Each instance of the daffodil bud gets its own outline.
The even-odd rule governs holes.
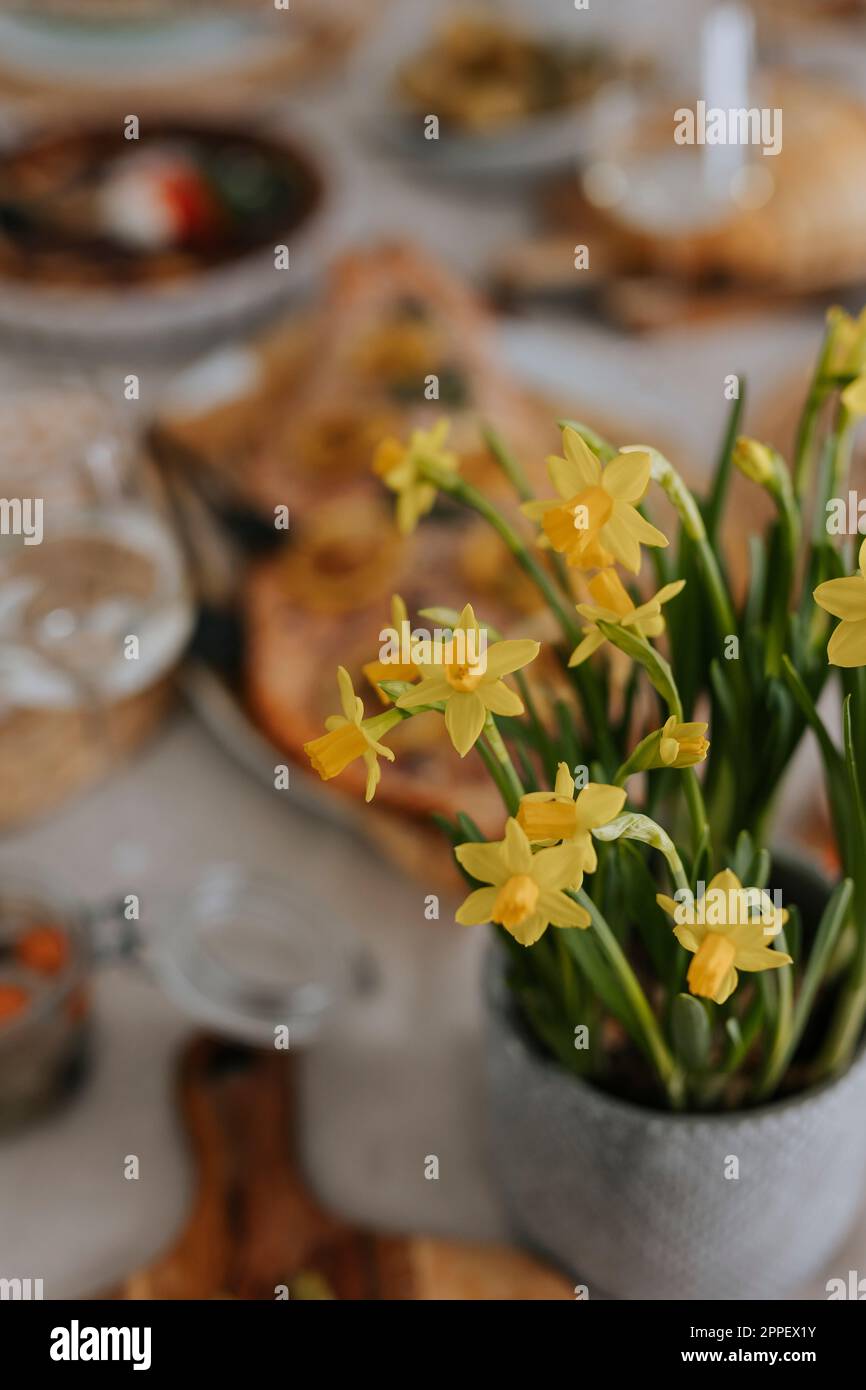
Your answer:
[[[766,445],[745,436],[738,436],[733,453],[733,462],[740,472],[755,483],[763,487],[768,487],[773,483],[776,472],[772,450]]]
[[[866,415],[866,375],[862,375],[849,384],[842,392],[841,399],[844,406],[850,415],[858,417]]]
[[[706,759],[709,743],[705,736],[708,724],[695,722],[681,723],[671,716],[660,731],[657,752],[650,766],[681,768],[693,766]]]

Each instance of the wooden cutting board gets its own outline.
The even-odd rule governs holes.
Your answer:
[[[181,1057],[178,1080],[179,1105],[195,1168],[195,1196],[186,1226],[174,1244],[161,1257],[103,1295],[110,1298],[184,1300],[229,1297],[272,1300],[278,1296],[303,1299],[488,1300],[574,1299],[574,1290],[567,1280],[520,1252],[502,1248],[472,1246],[418,1236],[383,1235],[353,1225],[324,1209],[309,1187],[299,1165],[295,1079],[297,1060],[204,1036],[191,1043]]]

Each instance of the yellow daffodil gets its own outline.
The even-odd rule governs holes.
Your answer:
[[[661,730],[658,751],[658,762],[651,765],[678,768],[691,767],[705,759],[710,745],[705,736],[708,724],[698,722],[678,722],[674,716],[670,716]]]
[[[499,641],[485,647],[486,633],[482,633],[471,606],[467,604],[441,655],[443,659],[423,663],[421,683],[398,699],[397,706],[402,709],[444,702],[446,724],[453,746],[462,758],[473,747],[482,730],[488,713],[509,716],[522,715],[524,706],[519,696],[505,685],[502,677],[527,665],[537,656],[541,644],[531,639]]]
[[[745,436],[739,436],[736,441],[732,456],[733,463],[744,476],[761,486],[766,487],[773,481],[776,472],[773,459],[773,452],[768,446]]]
[[[420,518],[431,510],[436,500],[436,487],[420,471],[422,462],[428,461],[449,472],[455,472],[460,464],[457,454],[443,447],[451,425],[443,419],[429,431],[413,430],[407,446],[392,436],[383,440],[376,451],[373,462],[373,470],[397,496],[397,525],[401,534],[408,534],[414,530]]]
[[[679,903],[663,894],[657,895],[658,904],[675,919],[674,933],[680,944],[694,956],[687,977],[690,992],[721,1004],[732,994],[738,984],[738,970],[756,972],[792,964],[791,956],[771,948],[768,940],[779,931],[788,917],[787,911],[776,908],[768,894],[755,888],[745,889],[733,872],[727,869],[715,875],[698,902]]]
[[[473,878],[489,886],[471,892],[457,912],[455,920],[464,925],[477,925],[492,921],[500,924],[522,945],[529,946],[539,939],[549,926],[587,928],[590,923],[589,914],[562,891],[580,885],[580,846],[566,844],[532,853],[529,841],[517,821],[512,818],[507,821],[504,839],[500,842],[463,844],[454,849],[458,861]]]
[[[363,701],[355,695],[350,676],[342,666],[338,670],[338,682],[343,713],[325,719],[326,734],[303,745],[313,768],[322,780],[328,780],[339,775],[352,762],[362,756],[367,769],[366,800],[371,802],[381,776],[378,760],[379,756],[394,762],[395,753],[378,741],[380,736],[401,721],[395,710],[364,721]]]
[[[405,662],[377,660],[364,664],[363,669],[364,675],[376,691],[384,705],[391,704],[391,699],[378,682],[384,681],[415,681],[420,673],[419,668],[413,660]],[[403,624],[408,622],[408,613],[405,602],[399,594],[393,594],[391,602],[392,627],[399,642],[403,632]]]
[[[861,543],[858,559],[860,574],[826,581],[814,590],[814,599],[826,612],[842,619],[830,638],[827,651],[829,663],[846,668],[866,666],[866,539]]]
[[[841,393],[841,400],[850,415],[859,417],[866,414],[866,376],[860,376],[847,386]]]
[[[832,338],[831,349],[828,361],[828,368],[831,373],[843,375],[866,373],[866,308],[855,318],[840,308],[835,306],[828,311],[828,322],[832,324]]]
[[[598,649],[607,640],[596,624],[601,620],[631,628],[646,638],[659,636],[665,629],[665,621],[661,611],[662,605],[676,596],[684,588],[685,580],[678,580],[661,588],[652,598],[636,607],[615,570],[603,569],[589,581],[588,587],[594,603],[577,605],[577,611],[589,621],[589,626],[583,628],[583,639],[570,657],[568,665],[572,667],[579,665]]]
[[[574,780],[566,763],[560,762],[558,767],[554,791],[526,793],[521,799],[517,821],[532,843],[562,841],[575,846],[580,852],[579,867],[582,873],[593,873],[597,866],[597,858],[591,831],[613,820],[621,811],[626,799],[626,791],[613,785],[588,783],[574,800]]]
[[[636,574],[641,562],[640,545],[668,546],[667,538],[636,511],[650,482],[651,464],[650,455],[641,450],[622,451],[604,466],[573,427],[564,427],[563,434],[564,457],[550,456],[547,461],[549,474],[559,499],[524,503],[522,511],[541,523],[545,537],[555,550],[564,554],[569,565],[579,568],[603,568],[617,561]]]

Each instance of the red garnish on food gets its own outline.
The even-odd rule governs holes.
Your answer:
[[[218,231],[222,222],[221,209],[205,179],[192,167],[181,164],[176,170],[164,173],[159,183],[159,192],[172,213],[176,240],[180,243],[202,243],[213,237]]]

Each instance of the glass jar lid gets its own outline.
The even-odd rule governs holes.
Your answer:
[[[234,863],[209,866],[184,893],[166,893],[153,900],[148,894],[138,936],[139,952],[162,988],[183,1011],[202,1024],[250,1042],[274,1045],[281,1029],[287,1029],[287,1046],[306,1042],[315,1036],[334,1007],[348,1002],[373,983],[372,959],[338,927],[329,910],[288,879],[272,878]]]

